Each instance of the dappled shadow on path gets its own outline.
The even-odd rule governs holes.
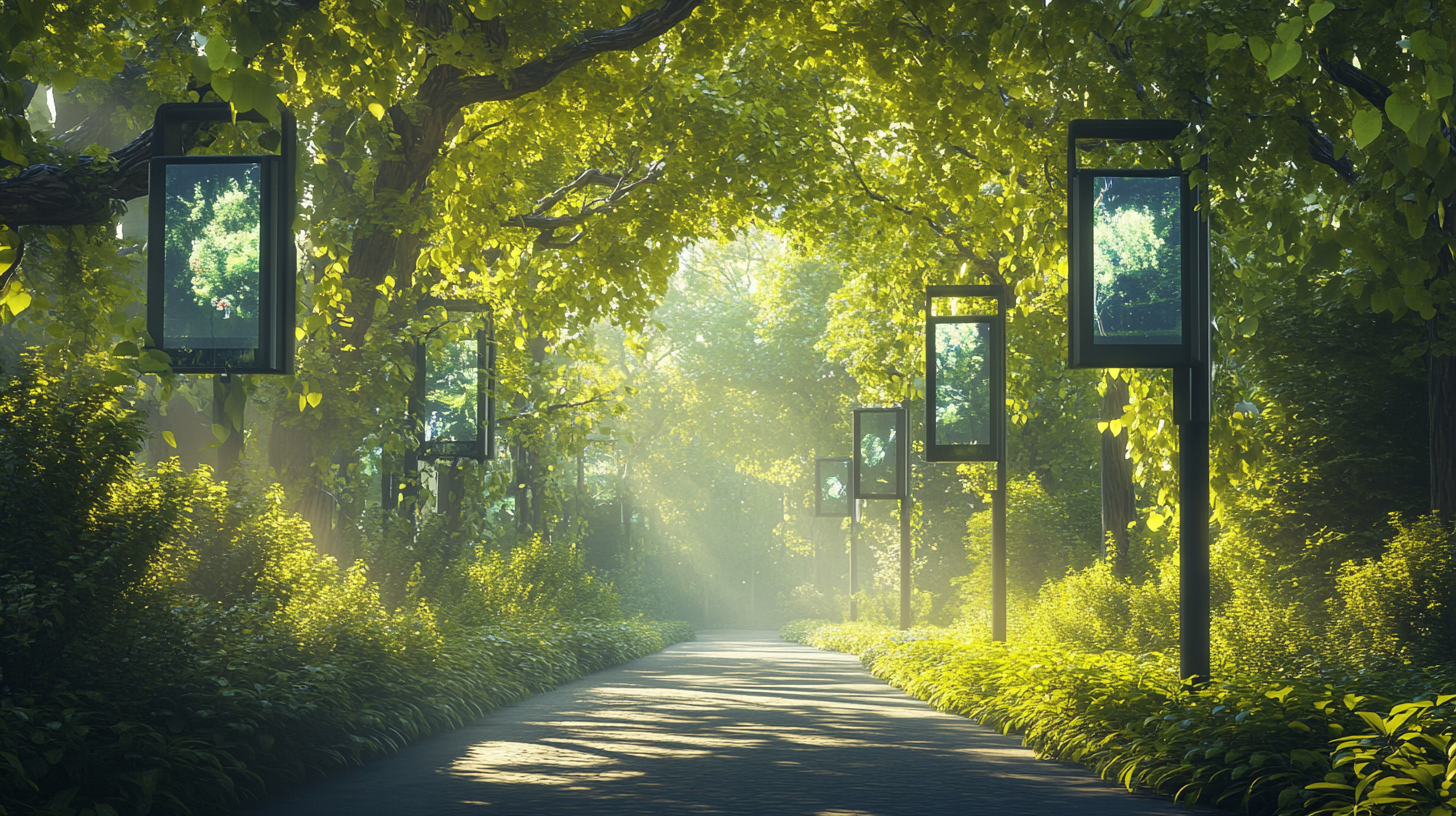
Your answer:
[[[935,711],[872,678],[854,658],[779,642],[773,633],[720,631],[619,668],[602,672],[487,717],[464,729],[427,740],[399,756],[378,761],[251,812],[258,814],[551,814],[781,814],[796,816],[926,816],[932,814],[1027,814],[1149,816],[1189,812],[1158,798],[1132,796],[1107,786],[1081,768],[1037,761],[1015,739]]]

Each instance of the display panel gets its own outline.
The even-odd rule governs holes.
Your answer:
[[[904,431],[904,410],[896,408],[863,408],[855,410],[855,460],[853,473],[856,484],[853,497],[870,499],[901,498],[905,495],[904,469],[907,456],[907,440]]]
[[[847,517],[851,515],[850,478],[852,461],[848,458],[822,458],[816,460],[816,496],[815,515],[823,517]]]
[[[943,445],[988,445],[992,443],[991,401],[992,379],[992,324],[988,321],[948,321],[934,323],[936,368],[934,387],[935,409],[935,443]]]
[[[494,458],[493,348],[493,333],[488,329],[453,338],[432,338],[416,348],[417,386],[414,408],[421,424],[422,442],[419,452],[421,458],[469,458],[485,460]]]
[[[1093,341],[1097,344],[1181,344],[1183,340],[1183,245],[1181,203],[1182,177],[1095,176],[1090,179],[1093,208]]]
[[[274,156],[204,156],[156,160],[153,165],[150,204],[154,212],[151,245],[162,250],[152,256],[154,288],[161,300],[159,346],[172,358],[174,370],[203,371],[253,370],[270,368],[270,332],[274,323],[277,259],[272,243],[274,213],[272,197]]]

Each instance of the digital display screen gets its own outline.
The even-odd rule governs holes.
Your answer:
[[[841,517],[850,516],[850,462],[846,460],[818,460],[816,464],[818,487],[816,514],[820,516]]]
[[[459,443],[472,450],[479,439],[479,394],[480,378],[479,343],[474,335],[465,338],[438,343],[432,342],[425,345],[425,384],[423,402],[424,439],[431,449],[442,455],[467,455],[464,453],[452,454],[452,443]]]
[[[1092,179],[1093,229],[1093,344],[1181,344],[1183,340],[1183,307],[1181,177],[1117,176],[1097,176]]]
[[[992,445],[992,326],[988,321],[972,322],[940,322],[934,324],[935,360],[935,444],[940,445]]]
[[[860,414],[860,437],[858,441],[859,466],[858,473],[858,494],[899,495],[900,478],[897,445],[903,441],[898,438],[897,419],[898,413],[893,411],[867,411]]]
[[[257,161],[167,163],[163,172],[163,280],[162,347],[189,365],[246,367],[252,365],[261,343],[265,267],[263,235],[263,164]]]

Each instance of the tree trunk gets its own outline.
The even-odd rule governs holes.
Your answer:
[[[1136,513],[1132,462],[1127,453],[1127,431],[1120,428],[1121,434],[1113,435],[1110,428],[1101,433],[1101,502],[1103,555],[1107,555],[1110,536],[1113,552],[1113,570],[1116,575],[1126,577],[1130,572],[1131,557],[1128,530],[1136,518]],[[1128,382],[1121,377],[1107,376],[1104,381],[1106,386],[1101,405],[1101,418],[1103,422],[1123,418],[1123,411],[1129,400]]]

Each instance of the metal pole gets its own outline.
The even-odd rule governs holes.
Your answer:
[[[1202,684],[1211,678],[1210,634],[1211,617],[1209,543],[1210,499],[1209,476],[1209,367],[1205,362],[1188,369],[1175,369],[1175,396],[1182,390],[1187,395],[1188,411],[1183,414],[1179,428],[1180,564],[1180,674],[1183,679]],[[1180,380],[1185,383],[1182,388],[1176,387]]]
[[[900,629],[908,629],[912,625],[911,602],[911,571],[913,556],[911,550],[910,497],[900,498],[900,582],[901,586],[900,609]]]
[[[860,515],[859,500],[851,498],[851,509],[849,539],[849,553],[850,561],[849,570],[850,596],[849,613],[851,622],[857,621],[857,601],[856,596],[859,590],[858,561],[858,535]]]
[[[1007,561],[1006,538],[1006,507],[1007,469],[1004,458],[996,464],[996,488],[992,496],[992,531],[991,554],[992,590],[992,641],[1005,642],[1007,638]]]

